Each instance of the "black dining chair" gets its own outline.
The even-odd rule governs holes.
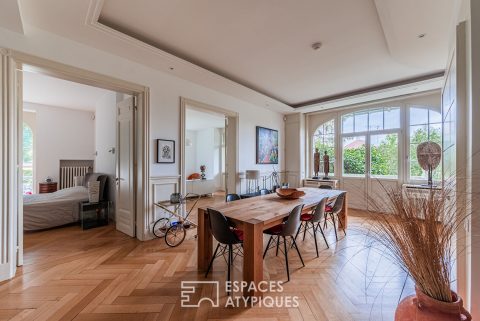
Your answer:
[[[325,219],[325,205],[328,199],[328,196],[322,199],[310,213],[301,214],[300,221],[301,219],[301,223],[297,232],[295,236],[295,241],[303,228],[303,240],[305,240],[306,232],[311,230],[314,238],[317,257],[319,257],[317,238],[317,231],[321,231],[320,232],[323,238],[328,249],[329,245],[327,241],[324,233],[321,226],[321,221]]]
[[[284,247],[284,252],[286,267],[288,281],[290,281],[290,277],[288,259],[288,249],[290,246],[287,246],[287,238],[290,237],[292,245],[291,246],[295,248],[304,268],[305,264],[296,243],[294,237],[299,228],[300,224],[300,218],[304,205],[300,204],[295,207],[290,213],[287,220],[281,224],[275,226],[271,228],[264,231],[264,234],[270,235],[270,237],[263,255],[263,258],[265,258],[267,251],[272,248],[276,247],[276,255],[278,255],[279,245],[280,247],[280,240],[282,240]],[[275,242],[274,238],[276,238],[276,245],[274,244]],[[273,240],[273,246],[270,246],[272,243]]]
[[[226,197],[226,202],[230,202],[234,201],[239,200],[241,199],[239,195],[237,194],[227,194]]]
[[[339,214],[342,210],[344,205],[345,196],[345,192],[343,192],[336,198],[334,203],[333,206],[329,205],[326,205],[325,210],[325,215],[324,228],[326,228],[329,215],[330,217],[331,222],[332,221],[335,233],[336,240],[338,241],[338,238],[336,228],[336,219],[338,219],[338,221],[346,237],[346,233],[345,228],[342,224],[341,220],[339,218]]]
[[[218,211],[208,208],[207,210],[209,215],[210,227],[213,236],[218,242],[217,246],[206,271],[205,276],[206,278],[216,257],[222,256],[226,253],[228,254],[227,265],[228,265],[227,280],[230,281],[231,269],[231,265],[233,264],[234,256],[234,245],[238,245],[236,255],[241,255],[241,246],[243,243],[243,231],[236,228],[231,224],[223,214]]]
[[[271,194],[271,191],[267,189],[261,189],[260,191],[260,195],[266,195]]]
[[[319,188],[322,189],[333,189],[331,185],[320,185]]]

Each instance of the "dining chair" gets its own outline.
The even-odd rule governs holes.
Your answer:
[[[228,254],[227,265],[228,265],[227,274],[227,280],[230,281],[231,269],[231,265],[233,265],[234,256],[234,245],[238,245],[236,255],[241,255],[241,246],[243,243],[243,231],[232,226],[227,219],[221,212],[208,208],[208,212],[210,224],[210,229],[214,238],[218,242],[217,246],[208,266],[205,277],[207,277],[215,258],[222,256],[226,253]]]
[[[284,252],[286,267],[288,281],[290,281],[289,265],[288,260],[288,249],[290,246],[287,246],[287,240],[288,236],[291,240],[291,246],[295,248],[304,268],[305,264],[296,243],[294,237],[299,228],[300,224],[300,218],[304,205],[300,204],[295,207],[290,213],[287,220],[281,224],[275,226],[264,231],[264,234],[270,235],[270,237],[264,252],[263,258],[265,258],[267,251],[272,248],[276,247],[276,255],[278,255],[279,247],[282,239],[284,247]],[[270,246],[272,244],[272,240],[274,245]],[[276,239],[276,245],[274,244]]]
[[[260,191],[260,195],[266,195],[271,194],[271,191],[267,189],[261,189]]]
[[[321,231],[320,232],[323,238],[328,249],[329,245],[326,239],[325,235],[321,226],[321,221],[325,219],[325,205],[328,199],[328,196],[322,199],[310,213],[305,213],[300,216],[301,223],[299,227],[295,236],[295,240],[296,240],[303,227],[303,240],[305,240],[306,232],[311,229],[313,231],[312,234],[314,238],[317,257],[319,257],[317,238],[317,231]]]
[[[227,194],[226,197],[226,202],[230,202],[234,201],[239,200],[241,199],[239,195],[237,194]]]
[[[319,188],[322,189],[333,189],[331,185],[320,185]]]
[[[338,218],[339,214],[343,209],[345,197],[345,192],[342,192],[336,199],[333,205],[334,206],[328,205],[325,206],[325,213],[324,215],[325,219],[324,224],[324,228],[326,228],[329,215],[331,220],[332,221],[335,233],[336,240],[338,241],[338,238],[336,228],[336,224],[335,222],[337,218],[339,220],[338,221],[346,237],[346,233],[345,228],[342,224],[341,220]]]

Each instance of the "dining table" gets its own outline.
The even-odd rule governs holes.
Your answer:
[[[243,230],[243,281],[254,285],[245,290],[244,295],[260,297],[262,293],[257,289],[260,282],[264,281],[263,268],[263,231],[267,229],[282,223],[294,207],[300,204],[304,204],[304,212],[313,209],[323,198],[328,197],[329,201],[334,201],[341,193],[345,193],[344,203],[341,211],[338,216],[340,221],[339,227],[347,228],[348,206],[348,194],[344,191],[340,190],[312,188],[305,187],[297,189],[305,192],[305,195],[297,199],[283,199],[275,193],[208,206],[222,213],[237,228]],[[211,232],[207,207],[198,207],[198,259],[197,263],[199,271],[206,271],[213,254],[213,236]]]

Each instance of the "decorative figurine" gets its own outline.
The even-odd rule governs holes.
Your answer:
[[[323,159],[324,175],[323,179],[329,179],[328,175],[329,173],[329,157],[327,153],[327,151],[325,151],[324,154]]]
[[[320,164],[320,156],[319,149],[317,148],[315,148],[314,157],[314,175],[313,179],[317,179],[319,178]]]
[[[201,179],[204,180],[206,179],[206,175],[205,173],[206,169],[206,165],[201,165],[200,167],[201,175]]]

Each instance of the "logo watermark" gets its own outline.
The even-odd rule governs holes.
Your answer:
[[[226,281],[224,285],[225,292],[230,293],[223,306],[233,308],[243,308],[255,306],[267,308],[295,308],[299,306],[299,300],[298,296],[286,295],[282,295],[284,289],[281,281],[262,281],[257,284],[252,282],[240,281]],[[197,308],[204,302],[212,307],[220,307],[220,302],[219,298],[220,292],[220,282],[216,281],[181,281],[181,307],[193,307]],[[212,285],[214,289],[212,297],[199,295],[197,291],[201,292],[204,285]],[[243,292],[253,292],[262,293],[262,296],[244,297]],[[234,294],[239,292],[239,296]]]

